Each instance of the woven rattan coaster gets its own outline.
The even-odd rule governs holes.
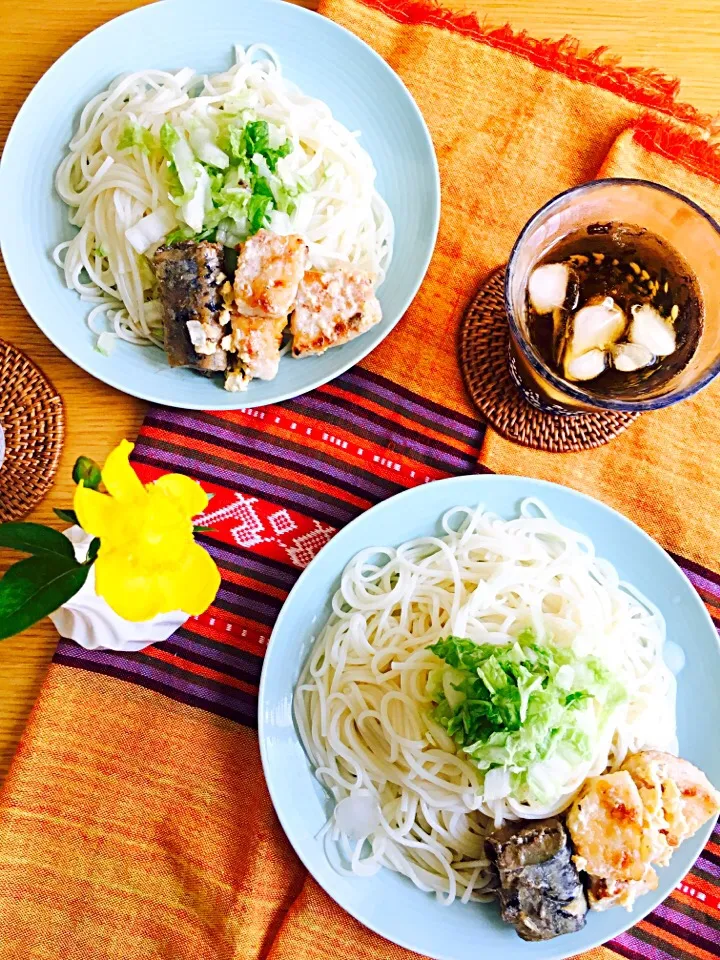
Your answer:
[[[500,269],[492,274],[469,306],[460,329],[460,364],[467,389],[480,412],[495,430],[508,439],[528,447],[553,452],[579,451],[603,445],[624,431],[637,418],[638,414],[618,413],[583,413],[567,416],[544,412],[532,406],[523,398],[511,375],[509,362],[508,331],[504,300],[504,270]]]
[[[48,491],[56,473],[64,437],[64,415],[62,401],[53,386],[27,356],[6,342],[0,340],[0,421],[5,437],[5,459],[0,468],[0,521],[18,520],[26,516]]]

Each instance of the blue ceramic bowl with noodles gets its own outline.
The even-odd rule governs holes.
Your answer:
[[[439,219],[440,193],[437,163],[427,127],[408,90],[387,64],[367,45],[345,29],[311,11],[276,0],[218,0],[209,11],[194,0],[167,0],[134,10],[102,26],[75,45],[56,62],[35,87],[19,113],[8,139],[0,169],[0,242],[11,279],[26,309],[50,340],[83,370],[117,389],[140,398],[172,406],[197,409],[235,409],[278,402],[312,390],[356,364],[386,336],[407,309],[426,272],[435,243]],[[63,275],[50,257],[56,244],[73,236],[66,207],[54,190],[54,173],[65,155],[83,106],[121,74],[153,67],[173,71],[189,65],[199,73],[217,73],[231,67],[234,43],[245,47],[255,43],[268,44],[278,54],[285,76],[309,95],[327,102],[336,118],[351,131],[361,131],[360,142],[372,159],[377,172],[376,187],[392,212],[395,225],[394,255],[386,278],[377,292],[384,318],[361,337],[321,355],[296,360],[283,356],[277,378],[269,381],[253,380],[246,392],[224,392],[222,378],[205,378],[188,369],[170,368],[162,348],[140,347],[120,340],[108,357],[96,350],[97,338],[85,323],[89,308],[74,291],[66,288]]]
[[[496,903],[441,904],[433,894],[424,893],[403,876],[385,869],[370,877],[346,876],[336,872],[327,855],[321,834],[333,810],[333,800],[315,777],[303,748],[293,714],[293,693],[315,638],[331,612],[331,600],[346,564],[362,549],[398,545],[416,537],[441,534],[440,519],[451,507],[480,505],[506,519],[515,517],[524,498],[538,498],[562,524],[592,539],[597,556],[610,560],[620,575],[660,609],[666,623],[668,640],[682,648],[684,664],[677,648],[666,643],[666,663],[677,668],[677,727],[680,755],[699,767],[716,786],[720,783],[720,756],[714,735],[720,724],[720,648],[715,628],[699,596],[680,568],[649,536],[622,515],[594,499],[555,484],[512,476],[468,476],[429,483],[399,494],[369,510],[338,533],[307,567],[285,602],[267,650],[260,688],[260,740],[265,774],[275,808],[290,841],[307,868],[332,898],[361,922],[393,942],[437,960],[475,960],[479,957],[512,959],[563,960],[610,940],[632,926],[670,894],[691,868],[713,828],[709,822],[676,850],[668,867],[658,869],[659,889],[638,899],[630,913],[620,907],[588,914],[586,926],[579,932],[543,942],[525,943],[501,920]]]

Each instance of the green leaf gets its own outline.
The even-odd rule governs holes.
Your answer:
[[[230,158],[238,163],[242,163],[246,159],[248,146],[245,129],[235,126],[231,126],[228,130],[227,141],[224,145],[226,152],[229,154]]]
[[[124,150],[138,147],[143,153],[148,154],[152,152],[156,146],[156,142],[155,138],[149,129],[143,127],[136,122],[129,121],[124,128],[118,140],[117,146],[118,150]]]
[[[10,567],[0,582],[0,639],[5,639],[23,631],[64,604],[80,590],[88,575],[90,567],[77,564],[75,560],[55,555],[29,557]]]
[[[269,127],[267,121],[261,120],[249,122],[246,126],[245,131],[248,144],[248,156],[251,157],[254,153],[264,154],[269,148]]]
[[[172,149],[179,140],[180,136],[176,129],[167,121],[163,123],[160,132],[160,148],[168,161],[173,161]]]
[[[59,519],[71,523],[75,525],[79,525],[79,523],[76,512],[74,510],[68,509],[54,508],[54,512]]]
[[[288,139],[280,147],[275,149],[268,147],[268,148],[264,155],[270,169],[274,173],[276,170],[277,164],[280,159],[286,156],[292,151],[293,147],[292,141]]]
[[[204,532],[215,532],[216,528],[211,527],[209,526],[197,525],[193,527],[193,533]]]
[[[223,148],[236,164],[244,164],[251,160],[254,155],[259,154],[265,159],[271,172],[275,172],[279,160],[289,154],[293,148],[292,141],[288,139],[278,147],[274,148],[270,146],[270,131],[268,123],[262,120],[248,122],[243,129],[234,125],[228,128],[226,138],[223,143]]]
[[[80,456],[73,467],[72,478],[76,485],[83,481],[85,488],[97,490],[100,485],[102,478],[100,468],[96,462],[89,458]]]
[[[269,211],[273,204],[272,199],[266,196],[258,195],[253,195],[248,202],[247,210],[248,226],[248,230],[250,235],[257,233],[265,224],[268,217]]]
[[[186,195],[174,164],[172,161],[168,161],[166,169],[167,184],[170,195],[183,203]]]
[[[0,545],[38,556],[53,555],[74,560],[74,552],[72,544],[63,534],[56,530],[39,524],[23,522],[8,522],[0,525]]]
[[[90,543],[84,566],[90,566],[93,564],[97,557],[101,542],[100,538],[94,537]]]
[[[185,241],[194,237],[194,233],[191,227],[179,227],[170,232],[166,237],[165,244],[169,246],[179,242]]]
[[[253,195],[266,197],[273,201],[274,201],[274,195],[271,187],[267,179],[261,176],[256,176],[253,185]]]

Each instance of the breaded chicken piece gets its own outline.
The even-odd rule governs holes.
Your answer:
[[[239,364],[230,364],[235,372],[238,365],[247,381],[253,378],[271,380],[277,375],[280,358],[280,349],[283,331],[287,324],[286,316],[275,319],[245,316],[231,309],[231,333],[222,340],[222,347],[236,357]],[[226,383],[226,389],[234,390],[246,388],[235,384],[240,382],[235,378],[231,380],[229,375],[230,384]]]
[[[382,319],[380,304],[374,294],[374,279],[371,274],[358,270],[338,268],[331,271],[307,271],[299,287],[295,310],[291,318],[291,329],[293,337],[293,356],[301,357],[319,354],[331,347],[342,344],[364,333]]]
[[[592,876],[611,881],[642,881],[651,860],[652,844],[645,830],[643,804],[637,787],[628,771],[619,771],[589,779],[570,810],[567,819],[567,824],[575,849],[574,861],[578,869],[584,870]]]
[[[300,236],[281,236],[262,229],[240,246],[234,282],[234,299],[239,313],[246,316],[262,317],[275,319],[287,317],[296,299],[299,284],[304,274],[308,248]]]
[[[567,825],[576,853],[574,860],[578,869],[585,870],[591,879],[588,894],[591,907],[599,911],[618,904],[630,908],[638,896],[657,887],[658,878],[650,863],[667,865],[675,848],[720,810],[720,796],[702,772],[686,761],[669,754],[656,751],[642,751],[627,758],[618,772],[604,775],[589,780],[568,813]]]
[[[691,836],[708,820],[720,812],[720,794],[701,771],[685,760],[661,751],[642,751],[627,758],[621,768],[628,771],[637,785],[644,806],[648,830],[654,834],[657,853],[652,859],[664,866],[669,862],[672,852],[685,839]]]
[[[648,866],[642,880],[608,880],[604,878],[591,877],[589,887],[587,892],[590,905],[593,910],[602,911],[613,906],[623,906],[630,910],[638,896],[656,889],[658,885],[658,876],[652,867]]]

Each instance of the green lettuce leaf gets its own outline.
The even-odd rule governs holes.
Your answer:
[[[149,129],[143,127],[136,122],[128,121],[123,129],[118,139],[117,148],[120,150],[132,149],[136,147],[140,149],[143,153],[149,154],[155,150],[157,146],[157,140]]]
[[[536,642],[532,631],[524,630],[515,642],[505,645],[477,644],[469,639],[449,636],[428,648],[445,664],[439,674],[433,672],[429,688],[434,701],[432,716],[482,772],[501,767],[509,772],[512,794],[517,800],[547,802],[563,792],[563,776],[567,777],[571,768],[590,759],[605,724],[617,706],[627,699],[627,692],[596,657],[577,657],[570,649]]]
[[[212,209],[206,210],[201,232],[181,226],[166,238],[168,244],[189,240],[217,240],[228,246],[235,246],[267,225],[274,209],[291,215],[295,210],[295,199],[307,186],[287,187],[276,173],[278,161],[293,149],[292,141],[287,140],[278,147],[271,147],[271,128],[265,120],[247,119],[247,112],[222,122],[216,148],[228,156],[229,164],[226,169],[220,170],[202,160],[194,160],[195,168],[204,166],[209,178]],[[183,133],[166,122],[160,132],[159,145],[167,161],[166,175],[169,195],[180,206],[191,197],[195,173],[187,161],[188,145]]]

